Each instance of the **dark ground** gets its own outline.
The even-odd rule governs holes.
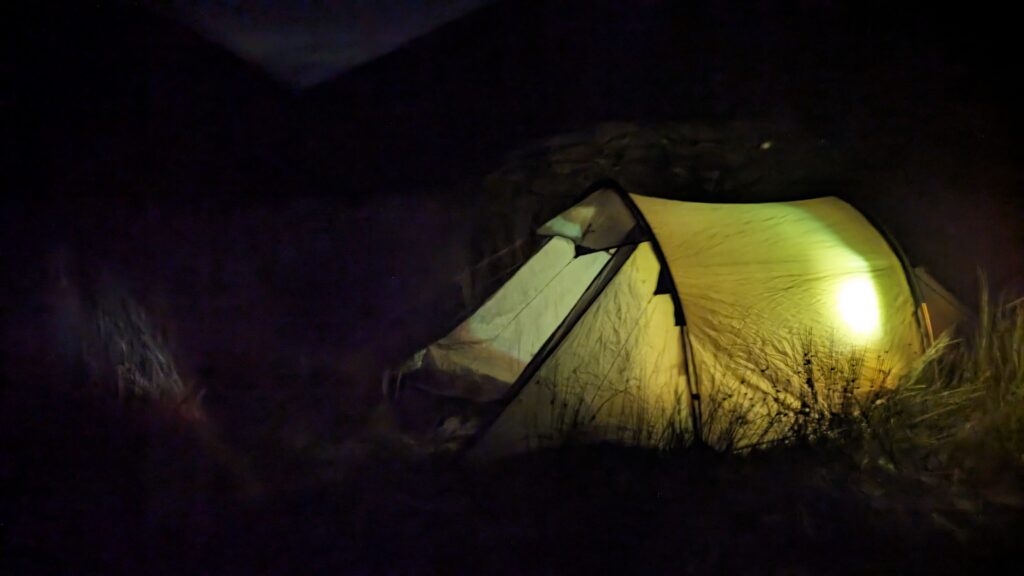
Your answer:
[[[789,450],[743,458],[691,451],[666,458],[640,451],[605,447],[541,453],[479,468],[405,463],[382,451],[361,455],[358,467],[339,458],[287,457],[262,467],[256,484],[218,458],[196,431],[145,412],[129,413],[94,400],[80,400],[57,428],[47,416],[3,433],[14,444],[18,470],[5,470],[6,487],[19,497],[4,502],[5,573],[16,574],[61,573],[93,574],[288,574],[292,573],[393,574],[548,574],[581,573],[954,574],[1013,570],[1023,526],[1019,508],[997,504],[966,489],[951,491],[933,483],[865,472],[836,455]],[[68,397],[52,402],[23,402],[18,407],[51,415]]]
[[[310,91],[297,94],[180,25],[118,3],[42,9],[6,18],[3,232],[3,472],[5,557],[16,573],[60,571],[275,572],[311,567],[353,572],[474,571],[481,563],[536,573],[623,567],[711,572],[947,572],[1006,553],[1020,531],[1020,517],[992,510],[993,523],[962,533],[937,521],[916,491],[899,492],[888,511],[845,472],[815,481],[816,465],[715,464],[707,477],[685,459],[666,472],[635,454],[583,454],[579,470],[538,460],[469,474],[398,469],[387,457],[370,458],[355,478],[341,462],[364,461],[344,450],[378,397],[378,372],[445,330],[462,305],[450,280],[469,263],[522,233],[593,179],[615,177],[633,191],[702,199],[748,200],[838,194],[884,222],[911,256],[967,302],[975,301],[975,267],[983,267],[997,289],[1024,287],[1024,252],[1014,20],[994,7],[899,9],[809,1],[734,7],[653,2],[499,2]],[[108,278],[139,299],[168,332],[183,374],[206,392],[204,425],[146,408],[125,410],[81,390],[84,378],[67,331],[69,307]],[[972,513],[959,511],[948,522],[970,525]]]

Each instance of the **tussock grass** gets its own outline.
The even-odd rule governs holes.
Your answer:
[[[864,413],[864,449],[886,458],[895,468],[947,475],[955,479],[1024,470],[1024,300],[1004,297],[994,302],[983,284],[977,323],[961,335],[943,334],[893,391],[874,400]]]
[[[584,390],[566,389],[548,382],[541,383],[550,402],[540,409],[548,411],[543,429],[532,430],[531,434],[540,441],[540,446],[578,446],[596,442],[605,442],[664,451],[690,445],[693,440],[693,430],[689,423],[688,405],[679,391],[669,403],[650,398],[629,386],[613,386],[606,381]]]
[[[715,448],[728,452],[745,452],[752,448],[804,447],[827,453],[829,458],[848,458],[864,469],[879,469],[909,477],[928,477],[954,484],[1009,487],[1019,501],[1024,479],[1024,299],[992,298],[983,283],[977,322],[961,327],[959,334],[943,333],[893,386],[862,386],[866,356],[857,350],[843,352],[831,346],[817,351],[805,341],[802,366],[793,368],[788,379],[775,374],[769,390],[756,394],[741,390],[718,397],[704,415],[704,430]],[[883,359],[874,359],[882,367],[876,378],[889,378]]]
[[[1024,473],[1024,299],[1000,298],[994,302],[985,289],[977,322],[961,328],[961,335],[942,334],[898,381],[888,382],[894,377],[884,358],[867,358],[863,350],[842,349],[833,342],[816,348],[809,333],[789,344],[802,352],[790,356],[801,359],[800,365],[764,369],[769,388],[763,389],[741,383],[704,400],[701,437],[711,447],[724,453],[746,453],[754,449],[807,448],[854,461],[860,468],[882,469],[909,476],[932,475],[954,482],[1010,482]],[[695,439],[692,429],[682,423],[686,414],[681,398],[673,412],[681,417],[665,419],[663,410],[653,410],[631,394],[637,387],[581,391],[554,385],[547,386],[550,403],[543,446],[570,446],[584,444],[596,439],[625,445],[653,447],[668,454],[690,451]],[[594,420],[612,402],[627,407],[629,412],[614,418],[624,429],[594,433]]]
[[[94,385],[107,386],[113,382],[116,396],[125,401],[152,401],[171,407],[185,415],[200,416],[202,393],[181,376],[165,334],[140,304],[121,290],[106,286],[100,288],[87,307],[87,312],[80,327],[81,353]]]

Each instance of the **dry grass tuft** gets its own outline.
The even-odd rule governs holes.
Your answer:
[[[1018,475],[1024,472],[1024,299],[1013,300],[1004,296],[994,303],[983,285],[978,321],[971,332],[957,338],[944,333],[897,388],[884,397],[877,398],[865,413],[866,447],[880,453],[899,469],[932,473],[959,479],[986,481],[993,475]]]
[[[171,351],[170,342],[159,327],[135,300],[120,290],[107,287],[100,289],[91,303],[80,327],[81,351],[84,362],[89,369],[91,380],[98,385],[114,384],[117,397],[124,401],[152,401],[172,408],[189,417],[200,417],[202,393],[181,376]]]

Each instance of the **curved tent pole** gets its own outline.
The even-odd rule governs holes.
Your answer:
[[[925,349],[934,343],[927,307],[923,299],[917,279],[910,264],[909,258],[895,238],[885,226],[872,215],[845,201],[858,213],[879,233],[899,262],[912,297],[915,308],[915,321]]]
[[[703,433],[699,407],[700,395],[697,389],[696,367],[693,363],[685,316],[680,296],[663,251],[650,226],[626,190],[615,180],[606,178],[592,182],[572,203],[562,207],[562,212],[578,204],[594,193],[606,189],[611,190],[619,196],[645,234],[636,242],[650,241],[662,272],[667,277],[677,324],[681,329],[682,352],[687,364],[688,386],[691,400],[690,406],[696,442],[703,442]],[[626,244],[627,250],[619,250],[605,268],[612,272],[607,275],[602,273],[595,279],[590,288],[598,288],[592,292],[589,288],[578,304],[583,304],[583,308],[574,319],[575,310],[566,317],[567,330],[557,329],[550,339],[527,366],[510,390],[505,400],[506,406],[513,401],[540,367],[555,350],[564,338],[597,297],[632,252],[637,244]],[[490,419],[465,447],[465,452],[471,450],[476,441],[484,436],[500,415],[500,411],[494,418]]]
[[[610,189],[617,193],[631,212],[638,225],[642,227],[646,238],[650,242],[663,273],[668,280],[668,290],[674,306],[676,323],[679,327],[688,374],[687,380],[691,400],[690,405],[696,442],[700,443],[704,442],[700,405],[701,397],[698,388],[696,366],[692,357],[693,346],[689,339],[689,332],[686,328],[686,319],[680,295],[664,253],[656,235],[644,216],[627,192],[617,181],[610,179],[603,179],[592,184],[588,189],[588,194],[604,189]]]
[[[703,442],[703,431],[699,406],[701,397],[697,388],[697,376],[682,302],[666,258],[658,239],[643,214],[624,188],[614,179],[602,179],[596,181],[586,188],[583,193],[563,210],[571,208],[595,192],[606,189],[614,191],[627,207],[644,233],[641,241],[650,241],[657,260],[668,280],[668,292],[673,302],[677,325],[681,327],[681,339],[688,372],[688,383],[691,399],[691,413],[696,442]],[[626,244],[618,251],[588,288],[577,304],[525,368],[505,398],[506,408],[518,395],[571,331],[632,253],[637,244]],[[882,237],[899,262],[915,305],[915,318],[923,343],[927,346],[930,342],[926,328],[926,315],[920,290],[906,254],[888,230],[871,216],[850,204]],[[463,453],[469,452],[479,439],[486,435],[500,415],[499,410],[464,447]]]
[[[621,269],[636,249],[636,243],[620,247],[592,281],[572,309],[524,368],[503,399],[504,408],[488,418],[479,431],[471,437],[463,448],[462,453],[466,454],[487,434],[500,417],[502,413],[516,398],[539,370],[554,353],[601,294],[605,288]]]

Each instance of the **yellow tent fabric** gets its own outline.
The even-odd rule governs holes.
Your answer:
[[[921,292],[921,299],[927,306],[927,313],[933,337],[937,337],[945,332],[955,330],[959,325],[972,316],[971,312],[952,294],[944,287],[923,267],[916,267],[913,272]]]
[[[692,425],[680,329],[674,322],[673,305],[670,296],[654,294],[660,267],[650,243],[640,245],[551,357],[545,363],[503,413],[473,452],[477,457],[495,457],[556,444],[571,439],[582,441],[613,441],[627,444],[657,446]]]
[[[656,447],[696,435],[713,446],[739,448],[777,439],[786,432],[795,414],[812,404],[835,411],[863,391],[893,385],[924,350],[917,305],[902,263],[882,234],[857,210],[837,198],[754,204],[710,204],[631,195],[611,187],[596,191],[537,231],[551,237],[545,246],[469,319],[444,338],[424,350],[421,363],[454,394],[477,401],[508,402],[477,439],[472,455],[492,457],[570,441],[608,441]],[[474,382],[465,391],[449,382]]]
[[[597,252],[576,258],[573,241],[555,236],[510,278],[484,305],[448,335],[426,348],[423,364],[451,377],[434,383],[449,388],[435,392],[467,396],[467,387],[472,385],[474,400],[485,401],[501,398],[519,375],[527,363],[557,327],[610,257],[607,252]]]
[[[725,441],[726,428],[737,413],[745,413],[746,424],[738,443],[770,438],[774,431],[764,429],[778,403],[792,407],[808,397],[808,386],[819,401],[835,403],[846,389],[889,385],[922,350],[921,334],[915,318],[916,308],[902,265],[880,233],[856,210],[837,198],[761,204],[715,204],[675,201],[632,195],[632,199],[658,239],[682,302],[693,352],[692,360],[703,402],[705,435],[712,443]],[[863,360],[863,372],[859,377],[849,374],[847,360]]]

